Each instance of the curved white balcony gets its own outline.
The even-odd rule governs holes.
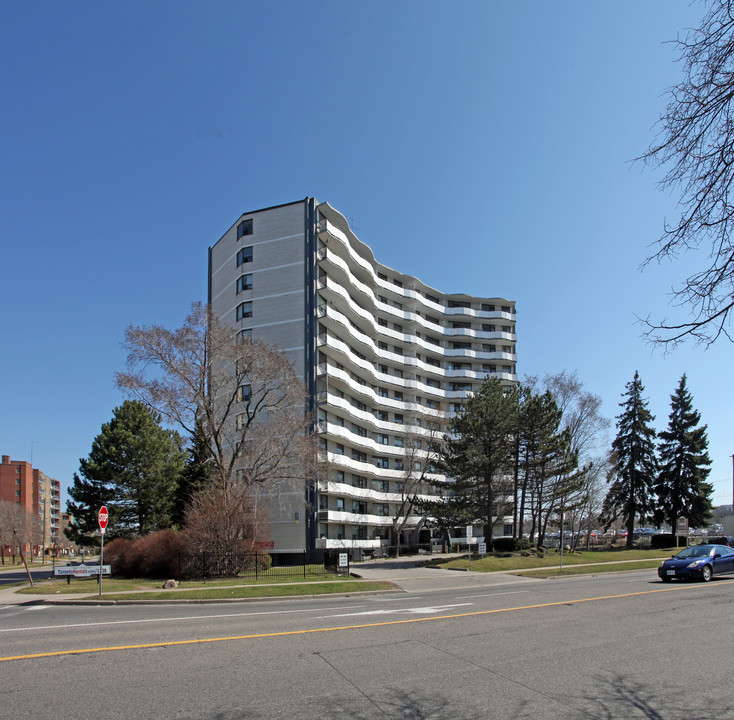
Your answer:
[[[325,253],[319,251],[320,259],[327,259],[330,252],[334,257],[333,262],[337,263],[337,257],[354,277],[356,282],[364,286],[374,294],[372,287],[377,288],[386,293],[419,303],[435,313],[450,315],[462,314],[483,319],[501,319],[514,322],[516,313],[499,310],[487,311],[471,308],[447,308],[442,298],[445,294],[423,283],[415,277],[398,272],[377,262],[370,248],[353,236],[349,237],[326,216],[317,223],[317,235],[328,243],[333,240],[337,242],[340,253],[332,252],[328,246]],[[391,275],[399,278],[404,285],[401,287],[378,276],[377,266],[381,268]],[[330,214],[337,216],[346,224],[343,216],[325,203],[318,207],[323,216]],[[472,301],[478,304],[496,304],[510,301],[500,298],[473,298]],[[352,263],[370,279],[368,283],[363,282],[350,271]],[[426,295],[438,296],[439,302],[427,299]],[[364,254],[355,251],[357,244]]]
[[[315,549],[371,549],[379,548],[383,542],[379,538],[369,539],[344,539],[322,538],[315,539]]]

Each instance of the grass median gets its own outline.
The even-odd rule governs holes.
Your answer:
[[[161,589],[162,580],[103,578],[102,587],[102,600],[201,600],[296,596],[393,590],[395,586],[388,582],[365,581],[357,578],[325,575],[291,582],[281,578],[248,580],[234,578],[208,581],[183,581],[177,589],[165,590]],[[66,579],[37,582],[34,587],[25,587],[17,591],[21,594],[51,596],[57,598],[70,594],[87,596],[79,599],[99,600],[97,578],[72,578],[70,583]]]
[[[493,553],[483,556],[473,555],[470,563],[467,555],[448,560],[433,561],[431,564],[441,568],[461,570],[470,570],[474,572],[510,572],[537,577],[550,577],[559,575],[582,574],[592,574],[602,572],[616,572],[624,570],[656,568],[662,560],[675,553],[676,549],[617,549],[598,551],[580,551],[563,554],[563,569],[560,568],[561,556],[559,552],[554,550],[538,553],[534,552],[514,553]]]

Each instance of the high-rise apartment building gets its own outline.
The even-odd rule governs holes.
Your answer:
[[[242,333],[262,339],[285,352],[308,389],[322,451],[330,469],[328,477],[273,508],[269,521],[275,548],[352,548],[371,549],[394,542],[393,534],[413,465],[426,458],[429,437],[443,428],[458,404],[490,374],[509,384],[516,381],[516,314],[513,300],[445,293],[377,262],[370,248],[355,236],[344,217],[329,205],[308,199],[245,213],[209,250],[209,302],[216,316]],[[426,541],[422,516],[413,509],[403,526],[403,542]]]
[[[30,516],[36,516],[37,521],[32,531],[34,552],[45,548],[58,546],[62,541],[60,523],[60,482],[48,476],[38,469],[34,469],[28,461],[12,460],[8,455],[3,455],[0,464],[0,501],[16,505]]]

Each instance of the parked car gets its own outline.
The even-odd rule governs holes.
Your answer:
[[[680,579],[699,579],[707,582],[715,575],[734,573],[734,549],[725,545],[711,544],[704,544],[689,547],[661,563],[658,569],[658,575],[663,582],[670,582],[673,578]]]
[[[734,537],[730,536],[717,536],[713,537],[708,537],[705,541],[706,544],[715,544],[726,545],[730,547],[734,547]]]

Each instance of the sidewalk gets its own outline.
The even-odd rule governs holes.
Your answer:
[[[467,590],[543,582],[543,578],[527,577],[515,574],[522,571],[475,572],[470,570],[451,570],[423,565],[427,559],[455,559],[457,554],[435,554],[428,556],[412,556],[404,558],[388,558],[371,560],[351,564],[350,571],[355,576],[368,580],[392,582],[401,591],[415,593],[448,590]],[[42,604],[71,604],[81,601],[86,603],[102,602],[112,604],[116,601],[106,601],[104,596],[98,601],[88,599],[91,593],[47,595],[16,594],[17,587],[6,588],[0,586],[0,606]],[[228,599],[223,602],[241,602],[286,599],[290,596],[280,596],[276,598],[248,598]],[[222,600],[170,600],[149,602],[222,602]],[[587,563],[582,566],[608,565],[610,563]],[[291,596],[289,597],[309,598],[315,596],[310,595]],[[289,585],[294,583],[286,583],[272,583],[272,585]],[[620,561],[621,563],[646,562],[640,561]],[[146,591],[126,591],[132,594]],[[148,592],[160,592],[157,588]],[[124,595],[124,591],[114,594]]]
[[[393,583],[406,592],[426,592],[442,590],[482,588],[542,582],[542,579],[517,576],[508,572],[476,572],[469,570],[451,570],[423,565],[426,560],[445,559],[455,559],[457,554],[433,554],[429,556],[413,556],[406,558],[389,558],[372,560],[351,564],[350,569],[353,574],[368,580],[385,580]]]

